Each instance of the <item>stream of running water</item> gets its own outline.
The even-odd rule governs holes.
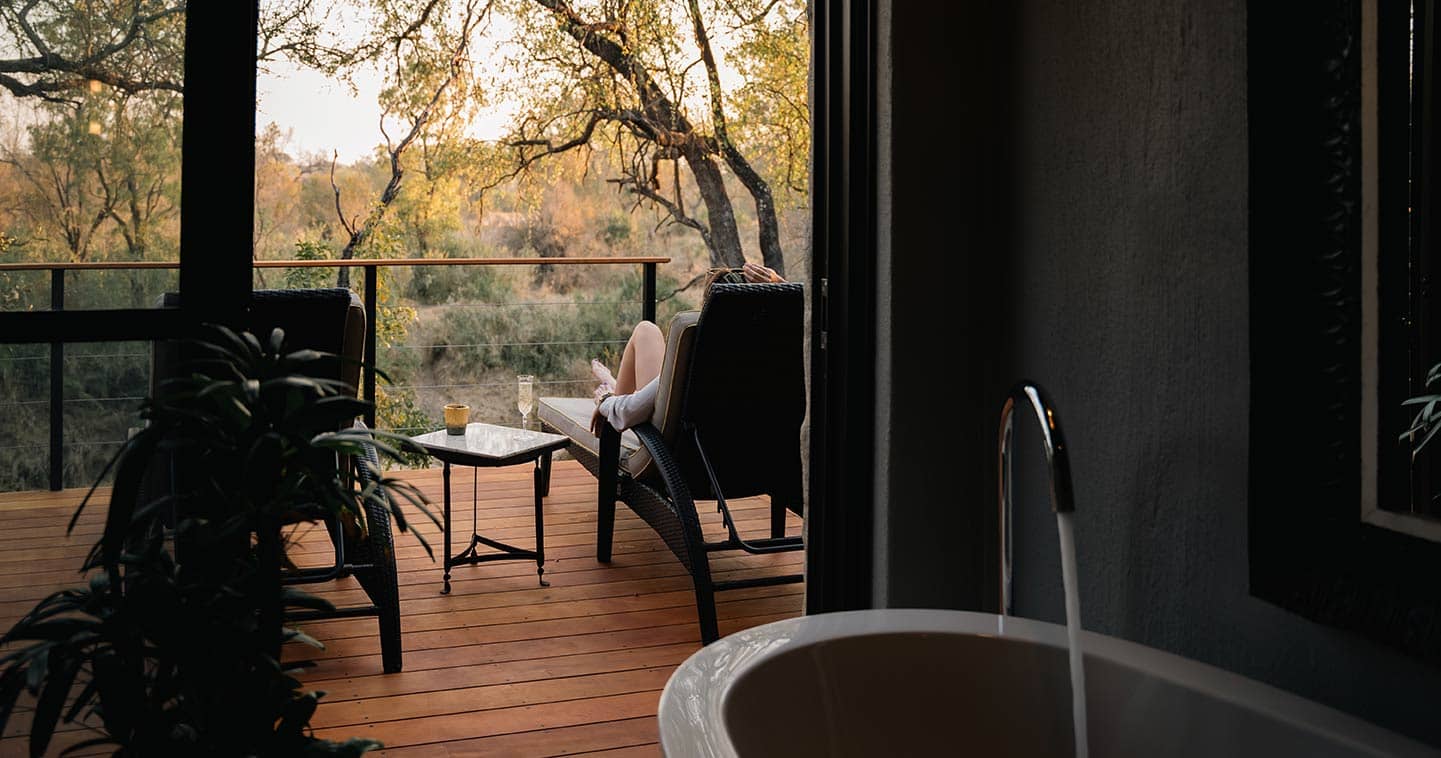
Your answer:
[[[1077,758],[1087,758],[1088,754],[1085,683],[1079,635],[1081,626],[1075,548],[1071,513],[1061,512],[1056,514],[1061,553],[1065,602],[1074,735]]]

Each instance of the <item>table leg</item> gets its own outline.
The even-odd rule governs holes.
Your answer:
[[[451,465],[444,461],[443,466],[444,511],[443,516],[443,566],[444,570],[442,594],[449,594],[451,587],[450,583],[451,551]]]
[[[542,468],[541,474],[543,481],[541,488],[541,496],[549,496],[552,466],[552,452],[546,452],[540,460],[539,464]]]
[[[537,459],[534,472],[536,547],[536,554],[538,579],[541,586],[550,586],[543,576],[544,570],[544,539],[543,516],[543,501],[544,491],[548,483],[548,467],[543,468],[541,459]],[[549,459],[549,453],[544,458]]]

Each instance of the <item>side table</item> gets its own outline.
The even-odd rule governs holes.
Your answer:
[[[550,586],[544,579],[544,535],[542,501],[548,490],[552,453],[567,446],[569,439],[560,435],[481,423],[469,423],[464,435],[451,435],[444,429],[411,438],[443,464],[444,498],[443,542],[444,570],[442,595],[450,593],[451,567],[508,559],[535,559],[540,586]],[[451,554],[452,528],[451,466],[497,467],[521,464],[534,461],[534,508],[536,547],[532,551],[479,535],[475,518],[478,508],[478,486],[473,488],[473,510],[472,533],[468,547],[455,556]],[[482,544],[498,552],[481,554],[478,549]]]

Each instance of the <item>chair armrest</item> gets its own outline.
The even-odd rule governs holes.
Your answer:
[[[676,462],[661,432],[653,424],[646,422],[631,428],[652,459],[652,464],[671,496],[670,505],[683,522],[690,522],[698,526],[698,518],[695,511],[693,498]]]

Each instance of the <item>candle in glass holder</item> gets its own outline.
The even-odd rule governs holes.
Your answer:
[[[456,403],[444,405],[444,420],[447,433],[451,435],[464,435],[468,421],[470,409],[468,405]]]

